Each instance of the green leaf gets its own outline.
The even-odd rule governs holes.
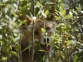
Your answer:
[[[69,14],[65,16],[64,19],[72,19],[73,15]]]
[[[64,12],[62,11],[64,10],[62,6],[60,6],[59,9],[60,13]]]
[[[7,57],[12,57],[12,55],[9,51],[9,53],[7,53]]]
[[[4,4],[2,3],[0,3],[0,6],[4,6]]]
[[[47,9],[47,11],[45,11],[45,15],[48,15],[50,13]]]
[[[37,51],[45,52],[45,50],[39,50]]]
[[[75,53],[73,61],[76,62],[77,62],[78,58],[79,58],[77,53],[76,55]]]
[[[22,20],[20,23],[20,27],[21,25],[26,23],[26,20]]]
[[[36,3],[38,7],[41,7],[42,5],[39,1]]]
[[[30,46],[26,47],[22,52],[23,52],[28,49],[32,47]]]
[[[20,44],[16,44],[15,46],[15,50],[18,51],[19,51],[20,46],[18,45]]]
[[[14,51],[10,51],[10,53],[18,57],[18,54]]]
[[[56,20],[60,21],[61,19],[61,17],[59,16],[53,16],[57,19]]]
[[[67,43],[68,46],[72,44],[72,40],[68,40]]]
[[[24,1],[25,0],[20,0],[20,2]]]
[[[41,28],[42,32],[46,33],[44,32],[46,32],[45,28]]]
[[[78,10],[79,11],[81,11],[81,7],[79,3]]]
[[[6,57],[2,57],[1,60],[4,61],[8,59]]]
[[[67,15],[66,14],[66,10],[63,10],[61,14],[63,16]]]
[[[62,0],[58,0],[58,2],[62,2]]]

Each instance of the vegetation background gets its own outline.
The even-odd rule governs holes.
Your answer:
[[[19,51],[20,47],[19,43],[20,35],[18,31],[18,28],[21,24],[21,22],[19,22],[18,15],[16,13],[19,9],[20,13],[20,15],[25,14],[29,15],[30,16],[35,15],[37,17],[41,16],[41,15],[49,17],[53,16],[56,22],[57,22],[57,26],[56,31],[52,38],[53,38],[53,43],[52,41],[54,52],[52,54],[51,60],[48,62],[83,62],[83,0],[0,0],[0,62],[7,62],[7,59],[11,59],[8,62],[10,61],[11,62],[12,58],[10,57],[13,57],[13,60],[15,56],[19,58],[19,53],[16,53]],[[12,47],[15,47],[16,52],[15,50],[14,52]],[[32,6],[33,4],[35,9],[31,9],[33,8]],[[34,15],[33,13],[34,11]],[[52,4],[53,3],[55,4]]]

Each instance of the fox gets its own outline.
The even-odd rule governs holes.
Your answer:
[[[35,18],[34,20],[30,17],[27,15],[23,15],[19,17],[19,18],[22,23],[20,27],[19,28],[20,36],[21,34],[20,40],[21,44],[22,58],[22,62],[31,62],[32,58],[33,55],[31,54],[33,53],[32,50],[32,43],[33,41],[34,47],[33,45],[34,49],[34,57],[33,62],[44,62],[43,58],[46,54],[46,52],[50,52],[51,50],[51,45],[52,37],[55,32],[57,23],[55,21],[46,19],[47,18]],[[32,41],[32,36],[34,36],[34,40]],[[32,30],[34,27],[34,31],[32,34]]]

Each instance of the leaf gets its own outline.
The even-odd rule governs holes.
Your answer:
[[[26,20],[22,20],[19,25],[21,26],[21,25],[26,23]]]
[[[61,14],[63,16],[67,15],[66,14],[66,10],[63,10]]]
[[[78,58],[79,58],[77,53],[76,55],[75,53],[73,61],[76,62],[77,62]]]
[[[45,52],[45,50],[39,50],[37,51]]]
[[[58,2],[62,2],[62,0],[58,0]]]
[[[7,57],[12,57],[12,55],[9,51],[9,53],[7,53]]]
[[[10,53],[18,57],[18,54],[14,51],[10,51]]]
[[[45,28],[41,28],[42,32],[45,33],[46,32]]]
[[[25,0],[20,0],[20,2],[24,1]]]
[[[67,44],[68,46],[72,44],[73,43],[70,39],[68,42],[67,40]]]
[[[8,59],[6,57],[2,57],[2,58],[0,59],[4,61]]]
[[[62,6],[61,7],[60,5],[59,10],[61,14],[63,10],[64,10]]]
[[[57,19],[56,20],[60,21],[61,19],[61,17],[59,16],[53,16]]]
[[[15,50],[18,51],[19,51],[20,46],[18,45],[20,44],[16,44],[15,46]]]
[[[65,16],[64,19],[72,19],[73,16],[69,14]]]
[[[4,6],[4,4],[2,3],[0,3],[0,6]]]
[[[45,15],[48,15],[50,13],[47,9],[47,11],[45,11]]]
[[[62,3],[60,3],[59,9],[60,13],[62,13],[64,9],[64,4]]]
[[[38,7],[41,7],[42,5],[39,1],[36,3]]]
[[[79,3],[78,10],[79,11],[81,11],[81,7]]]
[[[22,52],[23,52],[28,49],[32,47],[30,46],[26,47]]]

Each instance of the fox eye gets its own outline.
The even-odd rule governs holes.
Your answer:
[[[40,32],[36,31],[35,30],[34,35],[38,35],[39,33]]]
[[[50,27],[47,27],[45,28],[47,31],[51,29]]]

